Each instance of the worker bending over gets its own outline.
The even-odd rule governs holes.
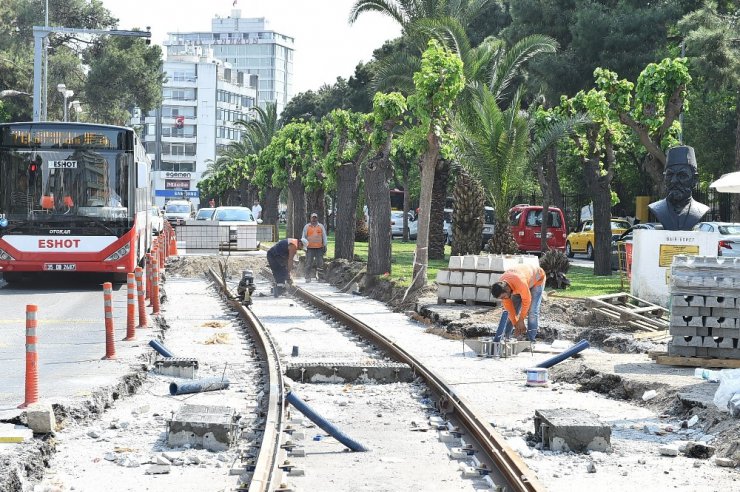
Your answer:
[[[534,341],[538,331],[538,320],[542,295],[547,275],[541,267],[527,264],[520,264],[507,270],[491,288],[491,292],[494,297],[502,300],[504,309],[508,312],[508,320],[505,326],[505,338],[509,338],[514,327],[514,335],[518,337],[526,334],[528,340]],[[504,329],[499,327],[493,340],[499,342]],[[527,327],[525,328],[524,319],[527,318]]]
[[[278,242],[269,249],[267,253],[267,260],[275,281],[274,294],[276,297],[284,292],[286,282],[292,283],[291,274],[295,255],[297,251],[303,249],[308,241],[291,238],[287,238]]]

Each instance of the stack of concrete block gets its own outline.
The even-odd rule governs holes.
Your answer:
[[[466,256],[451,256],[446,270],[441,270],[437,273],[438,295],[438,302],[443,303],[448,300],[463,301],[468,304],[483,303],[496,303],[490,292],[491,285],[499,280],[503,272],[515,265],[525,263],[540,265],[537,257],[529,255],[468,255]]]
[[[668,346],[668,355],[688,357],[740,359],[740,259],[716,257],[700,257],[678,256],[674,258],[671,270],[671,312],[669,332],[673,337]]]

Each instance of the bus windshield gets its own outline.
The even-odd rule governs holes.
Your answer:
[[[0,152],[0,216],[5,217],[12,228],[14,223],[72,225],[76,222],[102,221],[107,222],[127,222],[134,217],[128,203],[129,168],[133,160],[132,154],[120,150],[93,148],[60,149],[38,148],[2,148]]]

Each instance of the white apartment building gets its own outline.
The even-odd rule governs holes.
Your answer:
[[[250,109],[256,106],[256,78],[232,68],[227,64],[214,58],[208,50],[198,47],[192,47],[178,55],[169,55],[164,63],[167,80],[163,86],[163,99],[159,124],[156,111],[152,111],[137,123],[143,126],[142,139],[153,164],[152,188],[155,204],[161,207],[168,199],[188,197],[197,206],[200,202],[197,184],[210,161],[216,161],[218,151],[230,143],[241,139],[241,129],[235,125],[235,121],[253,119]],[[157,163],[157,126],[161,129],[160,159]]]
[[[236,69],[252,75],[257,75],[259,79],[258,98],[260,107],[264,108],[267,102],[277,101],[278,116],[293,95],[293,68],[294,38],[277,32],[269,28],[266,18],[241,18],[241,10],[235,8],[227,18],[216,17],[212,19],[212,32],[168,33],[169,38],[164,42],[168,56],[181,53],[193,46],[209,46],[213,51],[214,57],[229,63]]]

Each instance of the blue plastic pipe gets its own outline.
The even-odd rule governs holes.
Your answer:
[[[215,378],[207,378],[181,383],[171,382],[169,389],[171,395],[178,395],[192,393],[196,393],[208,391],[214,391],[222,389],[227,389],[229,385],[229,380],[224,378],[217,377]]]
[[[291,404],[310,420],[341,443],[354,452],[364,452],[369,450],[366,447],[350,438],[335,426],[322,417],[314,410],[291,391],[287,393],[286,401]]]
[[[561,362],[590,347],[589,341],[585,340],[580,340],[577,344],[563,352],[551,358],[544,361],[535,367],[542,368],[549,368]]]
[[[149,345],[161,355],[164,357],[175,357],[167,348],[158,341],[154,339],[150,340]]]

